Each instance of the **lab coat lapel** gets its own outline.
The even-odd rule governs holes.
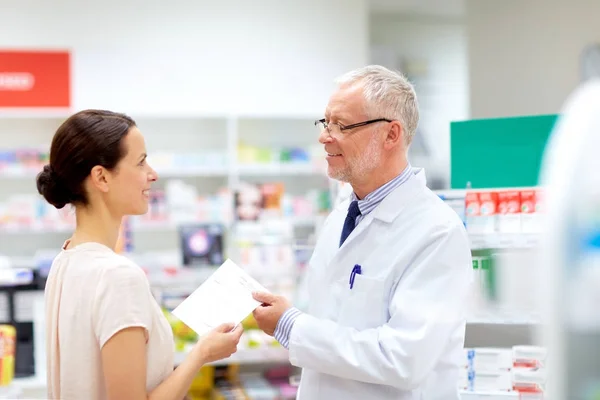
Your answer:
[[[390,223],[396,219],[401,212],[418,192],[422,190],[426,186],[425,175],[423,169],[416,169],[414,175],[410,177],[407,181],[390,193],[371,213],[373,218],[387,223]]]
[[[342,268],[347,269],[348,260],[344,260],[353,246],[360,245],[364,239],[364,235],[360,235],[367,229],[377,220],[387,223],[391,223],[401,212],[414,195],[425,186],[425,175],[423,169],[415,169],[415,174],[411,177],[403,184],[390,193],[371,213],[365,216],[344,242],[342,246],[335,251],[330,261],[328,271],[335,276],[338,274],[336,264]],[[343,216],[335,221],[339,226],[339,233],[336,239],[339,241],[339,237],[348,208],[349,202],[346,201],[341,204],[336,212]],[[360,262],[360,260],[352,260],[352,262]]]
[[[338,252],[343,252],[345,247],[352,246],[352,242],[365,230],[366,230],[373,220],[373,216],[371,212],[369,215],[365,216],[359,224],[355,228],[344,242],[340,248],[339,246]]]

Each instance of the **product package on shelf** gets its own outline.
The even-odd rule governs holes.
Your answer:
[[[213,382],[210,383],[211,391],[210,395],[206,395],[206,389],[204,392],[206,397],[192,397],[196,399],[225,400],[231,399],[248,400],[256,399],[267,400],[291,400],[296,399],[297,393],[297,388],[289,384],[289,376],[291,372],[290,367],[275,367],[267,369],[264,373],[256,372],[249,372],[241,371],[231,366],[227,367],[217,367],[212,374]],[[209,387],[208,381],[204,383],[204,388]],[[198,395],[199,391],[193,392]]]
[[[165,187],[165,193],[164,198],[167,204],[163,205],[156,203],[153,207],[166,210],[169,222],[176,224],[190,222],[220,222],[226,224],[232,223],[232,204],[231,200],[232,194],[228,189],[223,188],[219,190],[214,194],[210,196],[200,196],[195,187],[180,180],[173,179],[168,181]],[[149,214],[150,219],[154,215],[152,209]]]
[[[280,182],[252,183],[243,182],[238,185],[233,195],[234,207],[234,217],[236,221],[256,221],[286,218],[295,219],[299,222],[303,219],[310,220],[331,210],[331,203],[328,190],[313,189],[300,196],[295,196],[287,192],[284,184]]]
[[[239,342],[237,352],[233,354],[230,358],[212,363],[214,365],[231,365],[235,364],[244,365],[268,364],[277,365],[281,364],[285,365],[289,363],[288,351],[284,348],[273,338],[255,327],[255,321],[252,327],[249,322],[243,321],[244,330]],[[171,312],[165,312],[172,328],[175,342],[175,364],[179,364],[187,355],[198,339],[198,335],[190,328],[170,313]],[[247,318],[247,320],[253,319],[251,313]]]
[[[477,392],[473,391],[462,391],[460,397],[461,400],[525,400],[528,398],[522,398],[518,392],[494,391],[481,391]]]
[[[270,217],[268,216],[278,217],[282,216],[283,207],[282,206],[282,199],[285,192],[285,188],[283,183],[278,183],[269,183],[261,185],[262,197],[262,207],[263,217]]]
[[[244,182],[240,184],[234,195],[234,203],[235,217],[237,221],[256,221],[267,218],[281,218],[284,213],[284,205],[285,187],[283,183],[275,182],[259,184],[253,184]]]
[[[476,298],[474,299],[477,303],[472,305],[475,306],[484,307],[488,301],[494,299],[494,281],[493,270],[491,266],[494,261],[492,256],[488,254],[482,255],[472,255],[472,263],[475,282]],[[474,312],[478,310],[471,310]]]
[[[513,367],[513,351],[509,348],[468,348],[464,350],[465,354],[465,357],[463,361],[463,368],[468,369],[482,371],[510,371]]]
[[[263,207],[263,201],[264,203],[263,194],[260,185],[254,185],[246,183],[242,183],[234,195],[234,216],[237,221],[256,221],[260,218]]]
[[[59,210],[50,205],[40,196],[36,194],[16,194],[9,195],[4,202],[0,202],[0,228],[10,232],[15,230],[48,231],[61,231],[74,228],[75,218],[75,214],[72,206],[67,206]]]
[[[542,188],[524,188],[517,189],[467,190],[465,196],[465,204],[466,226],[472,242],[472,248],[528,248],[537,245],[541,227],[539,223],[542,211],[541,198]]]
[[[0,176],[4,175],[9,176],[34,176],[41,171],[44,165],[48,163],[48,153],[47,149],[31,148],[21,148],[17,149],[0,150]]]
[[[541,229],[542,207],[542,200],[541,198],[542,194],[541,190],[523,190],[520,192],[521,206],[521,228],[524,233],[539,233]]]
[[[459,384],[459,389],[468,392],[514,392],[519,394],[521,398],[525,398],[533,400],[543,400],[547,378],[545,364],[547,353],[545,348],[533,346],[515,346],[511,348],[468,348],[464,350],[465,357],[462,366]]]
[[[299,147],[285,147],[277,148],[253,146],[240,141],[237,148],[238,158],[238,162],[242,165],[247,164],[251,165],[256,164],[281,164],[312,165],[317,163],[317,160],[322,159],[322,149],[316,152],[313,147],[307,149]]]
[[[270,219],[258,221],[241,221],[234,225],[229,235],[228,252],[233,260],[234,258],[239,266],[258,279],[270,290],[278,294],[285,295],[291,298],[295,289],[295,283],[298,272],[293,246],[294,240],[293,224],[284,219]]]
[[[15,362],[16,336],[16,328],[12,325],[0,325],[0,387],[5,387],[10,385],[13,380],[15,373]]]
[[[466,205],[466,222],[469,233],[474,234],[493,234],[496,230],[496,218],[498,202],[498,197],[496,192],[468,192],[465,197]]]
[[[182,153],[154,152],[148,156],[149,164],[160,173],[164,171],[168,173],[173,172],[184,172],[189,170],[209,173],[212,171],[225,170],[229,162],[227,153],[223,151],[211,150],[213,151]]]
[[[216,193],[209,195],[199,195],[195,187],[180,180],[169,179],[165,186],[165,190],[154,189],[150,192],[149,211],[144,215],[132,217],[132,224],[134,228],[170,227],[174,228],[181,224],[190,223],[222,223],[226,225],[231,224],[233,210],[230,191],[226,188],[219,189]]]
[[[527,248],[537,245],[541,227],[540,222],[543,211],[542,202],[543,188],[533,187],[535,188],[477,189],[437,191],[438,196],[457,213],[465,225],[470,237],[473,249],[506,248]]]
[[[514,190],[498,191],[498,204],[497,231],[504,233],[519,233],[522,231],[521,208],[521,196],[519,191]]]

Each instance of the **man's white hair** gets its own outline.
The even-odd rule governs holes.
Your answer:
[[[371,65],[353,70],[337,78],[335,82],[339,85],[347,85],[362,84],[363,92],[366,103],[366,114],[370,119],[383,118],[399,121],[402,125],[405,142],[407,146],[411,143],[416,131],[419,120],[419,113],[417,97],[413,86],[403,74],[389,70],[381,65]]]

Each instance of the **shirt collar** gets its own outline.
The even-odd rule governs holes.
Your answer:
[[[386,196],[407,181],[413,173],[413,168],[409,163],[406,168],[397,176],[367,195],[364,199],[358,199],[355,193],[353,191],[351,197],[352,201],[358,201],[358,205],[362,216],[366,215],[376,208]]]

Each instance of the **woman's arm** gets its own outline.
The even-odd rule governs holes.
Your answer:
[[[102,364],[108,400],[180,400],[184,398],[194,378],[204,364],[228,357],[235,352],[243,330],[241,326],[232,331],[233,324],[224,324],[205,336],[195,345],[190,353],[182,363],[174,370],[172,374],[150,393],[146,393],[146,371],[147,367],[146,352],[146,330],[141,327],[133,327],[124,329],[112,336],[102,348]]]

